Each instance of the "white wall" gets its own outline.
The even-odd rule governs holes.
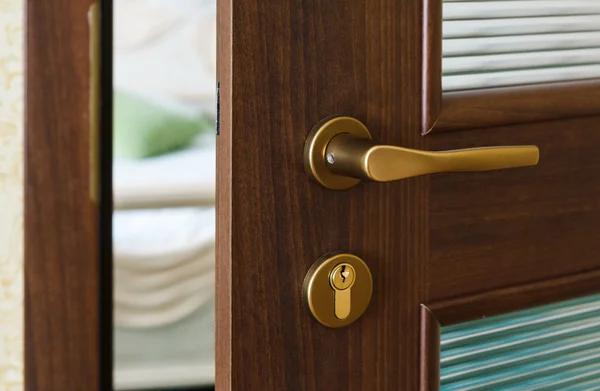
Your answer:
[[[23,19],[23,0],[0,0],[0,391],[17,391],[23,389],[23,240]]]

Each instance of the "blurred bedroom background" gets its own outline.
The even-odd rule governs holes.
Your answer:
[[[116,390],[177,389],[200,390],[210,389],[214,383],[214,324],[215,148],[216,20],[214,0],[115,0],[114,41],[114,194],[115,198],[114,225],[114,258],[115,386]]]

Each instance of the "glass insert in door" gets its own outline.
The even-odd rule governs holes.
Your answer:
[[[555,304],[442,328],[441,343],[441,391],[508,390],[540,390],[583,391],[600,390],[600,295]]]
[[[452,91],[592,79],[600,77],[600,2],[596,0],[570,0],[566,1],[546,0],[519,0],[509,1],[487,0],[443,0],[443,91]]]

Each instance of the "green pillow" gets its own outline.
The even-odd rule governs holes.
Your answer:
[[[210,125],[208,120],[200,116],[189,116],[146,101],[142,98],[121,92],[114,92],[114,120],[113,125],[114,153],[116,157],[137,158],[144,158],[158,155],[184,148],[190,144],[197,135],[209,129]]]

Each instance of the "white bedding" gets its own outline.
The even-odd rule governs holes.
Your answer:
[[[114,248],[115,382],[117,389],[142,389],[146,387],[166,387],[208,385],[214,383],[214,258],[215,208],[175,208],[171,209],[115,211],[113,219],[114,231]]]
[[[214,253],[215,219],[214,208],[176,208],[172,209],[116,211],[113,218],[114,234],[114,268],[115,280],[114,297],[115,325],[123,327],[134,327],[139,328],[160,326],[177,321],[210,302],[214,295]]]
[[[118,390],[139,389],[150,387],[180,387],[214,384],[214,301],[215,281],[214,267],[215,207],[199,208],[144,209],[138,210],[116,210],[113,217],[114,241],[114,273],[115,277],[114,298],[115,332],[115,385]],[[172,181],[169,190],[178,189],[186,182],[191,190],[206,185],[201,179],[214,178],[214,167],[206,171],[189,169],[197,165],[189,163],[203,159],[194,151],[187,151],[140,166],[129,165],[130,172],[121,171],[119,178],[130,185],[138,181],[147,192],[154,185],[141,174],[153,172],[164,176],[160,180]],[[213,179],[207,183],[215,184]],[[208,192],[215,192],[209,187]]]
[[[158,97],[162,100],[169,99],[180,104],[199,109],[214,116],[215,112],[216,60],[216,8],[214,0],[119,0],[115,5],[114,54],[115,58],[114,81],[115,88],[148,97]]]
[[[204,135],[190,148],[156,157],[141,160],[115,159],[113,166],[114,176],[113,180],[115,209],[128,209],[142,207],[193,205],[203,206],[214,205],[215,195],[216,154],[215,149],[215,137],[214,133]]]

